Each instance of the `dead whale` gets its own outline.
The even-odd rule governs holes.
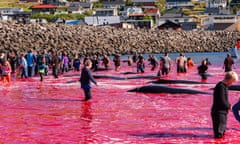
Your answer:
[[[128,92],[135,92],[150,93],[164,93],[179,94],[211,94],[207,92],[204,92],[196,90],[187,89],[177,88],[165,86],[159,85],[148,85],[146,86],[138,87],[131,90],[128,90]]]
[[[233,113],[235,118],[239,123],[240,121],[240,112],[239,114],[240,108],[240,99],[238,102],[233,105],[232,110]]]
[[[109,79],[120,80],[135,79],[151,79],[160,78],[162,77],[151,75],[142,76],[138,76],[124,77],[113,76],[103,75],[93,75],[93,77],[97,79],[104,78]]]
[[[122,74],[126,75],[131,74],[139,74],[136,72],[121,72],[123,73],[119,73]]]
[[[184,84],[209,84],[207,83],[195,81],[185,80],[172,80],[164,79],[160,79],[155,81],[151,81],[148,83],[161,84],[179,84],[177,83]]]
[[[240,85],[232,85],[228,87],[229,90],[238,91],[240,91]]]

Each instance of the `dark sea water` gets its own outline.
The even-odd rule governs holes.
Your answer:
[[[194,61],[195,62],[200,64],[203,59],[208,58],[211,63],[214,64],[218,64],[223,62],[227,54],[227,52],[204,52],[202,53],[184,53],[186,57],[191,57]],[[180,53],[169,53],[169,57],[173,60],[177,58],[178,57]],[[156,56],[155,57],[159,59],[159,58],[163,56],[165,54],[152,54]],[[133,56],[131,55],[122,55],[121,58],[123,59],[127,59],[127,56]],[[144,58],[147,59],[149,55],[150,54],[143,54]],[[112,57],[111,58],[112,60]]]

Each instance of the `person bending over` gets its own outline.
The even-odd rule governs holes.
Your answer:
[[[235,72],[231,71],[230,71],[225,74],[224,80],[221,81],[217,83],[214,89],[213,98],[213,102],[211,110],[212,124],[213,124],[214,138],[222,138],[224,135],[226,130],[227,118],[228,111],[231,109],[231,106],[228,100],[228,87],[233,84],[233,83],[238,81],[238,76]]]

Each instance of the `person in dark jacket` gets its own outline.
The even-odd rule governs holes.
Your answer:
[[[153,55],[149,55],[149,59],[147,60],[151,63],[148,63],[152,66],[151,70],[154,71],[158,64],[158,62],[157,58]]]
[[[231,108],[231,106],[228,100],[228,87],[238,80],[238,76],[235,72],[231,71],[225,74],[224,80],[217,83],[214,89],[213,98],[213,104],[211,110],[212,123],[213,123],[214,138],[222,138],[224,135],[226,130],[227,116],[228,112]]]
[[[92,65],[91,69],[94,71],[97,71],[98,69],[99,59],[97,55],[94,55],[92,60],[90,61],[92,61]]]
[[[79,57],[78,54],[75,54],[75,56],[73,60],[73,65],[74,71],[80,71],[80,68],[81,62]]]
[[[225,72],[232,71],[232,68],[237,68],[235,66],[235,62],[234,61],[231,57],[231,54],[228,53],[227,56],[224,61],[223,68],[224,70],[225,68]]]
[[[82,70],[80,80],[82,90],[83,89],[85,96],[85,101],[89,101],[87,100],[91,99],[91,87],[90,82],[93,82],[96,86],[97,84],[97,83],[91,73],[90,68],[92,67],[92,63],[91,60],[86,60],[86,63],[85,61],[84,66]]]
[[[116,54],[113,59],[113,60],[115,67],[115,71],[119,71],[120,69],[121,59],[119,54]]]
[[[202,80],[206,80],[207,78],[206,74],[208,69],[208,66],[207,61],[205,58],[201,63],[201,64],[202,65],[198,66],[197,70],[198,68],[198,73],[202,78]]]
[[[56,52],[54,50],[52,53],[52,72],[55,78],[58,78],[59,65],[60,61],[59,57],[58,57]]]

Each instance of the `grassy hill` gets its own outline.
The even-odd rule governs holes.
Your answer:
[[[34,5],[39,4],[37,3],[19,3],[19,0],[0,0],[0,8],[13,8],[14,7],[19,8],[23,8],[24,11],[30,11],[30,9],[29,8]]]
[[[0,8],[10,8],[14,7],[27,9],[28,8],[34,5],[39,4],[37,3],[19,3],[19,0],[0,0]]]
[[[0,7],[3,8],[8,8],[13,6],[11,5],[19,2],[19,0],[18,0],[0,0]]]

